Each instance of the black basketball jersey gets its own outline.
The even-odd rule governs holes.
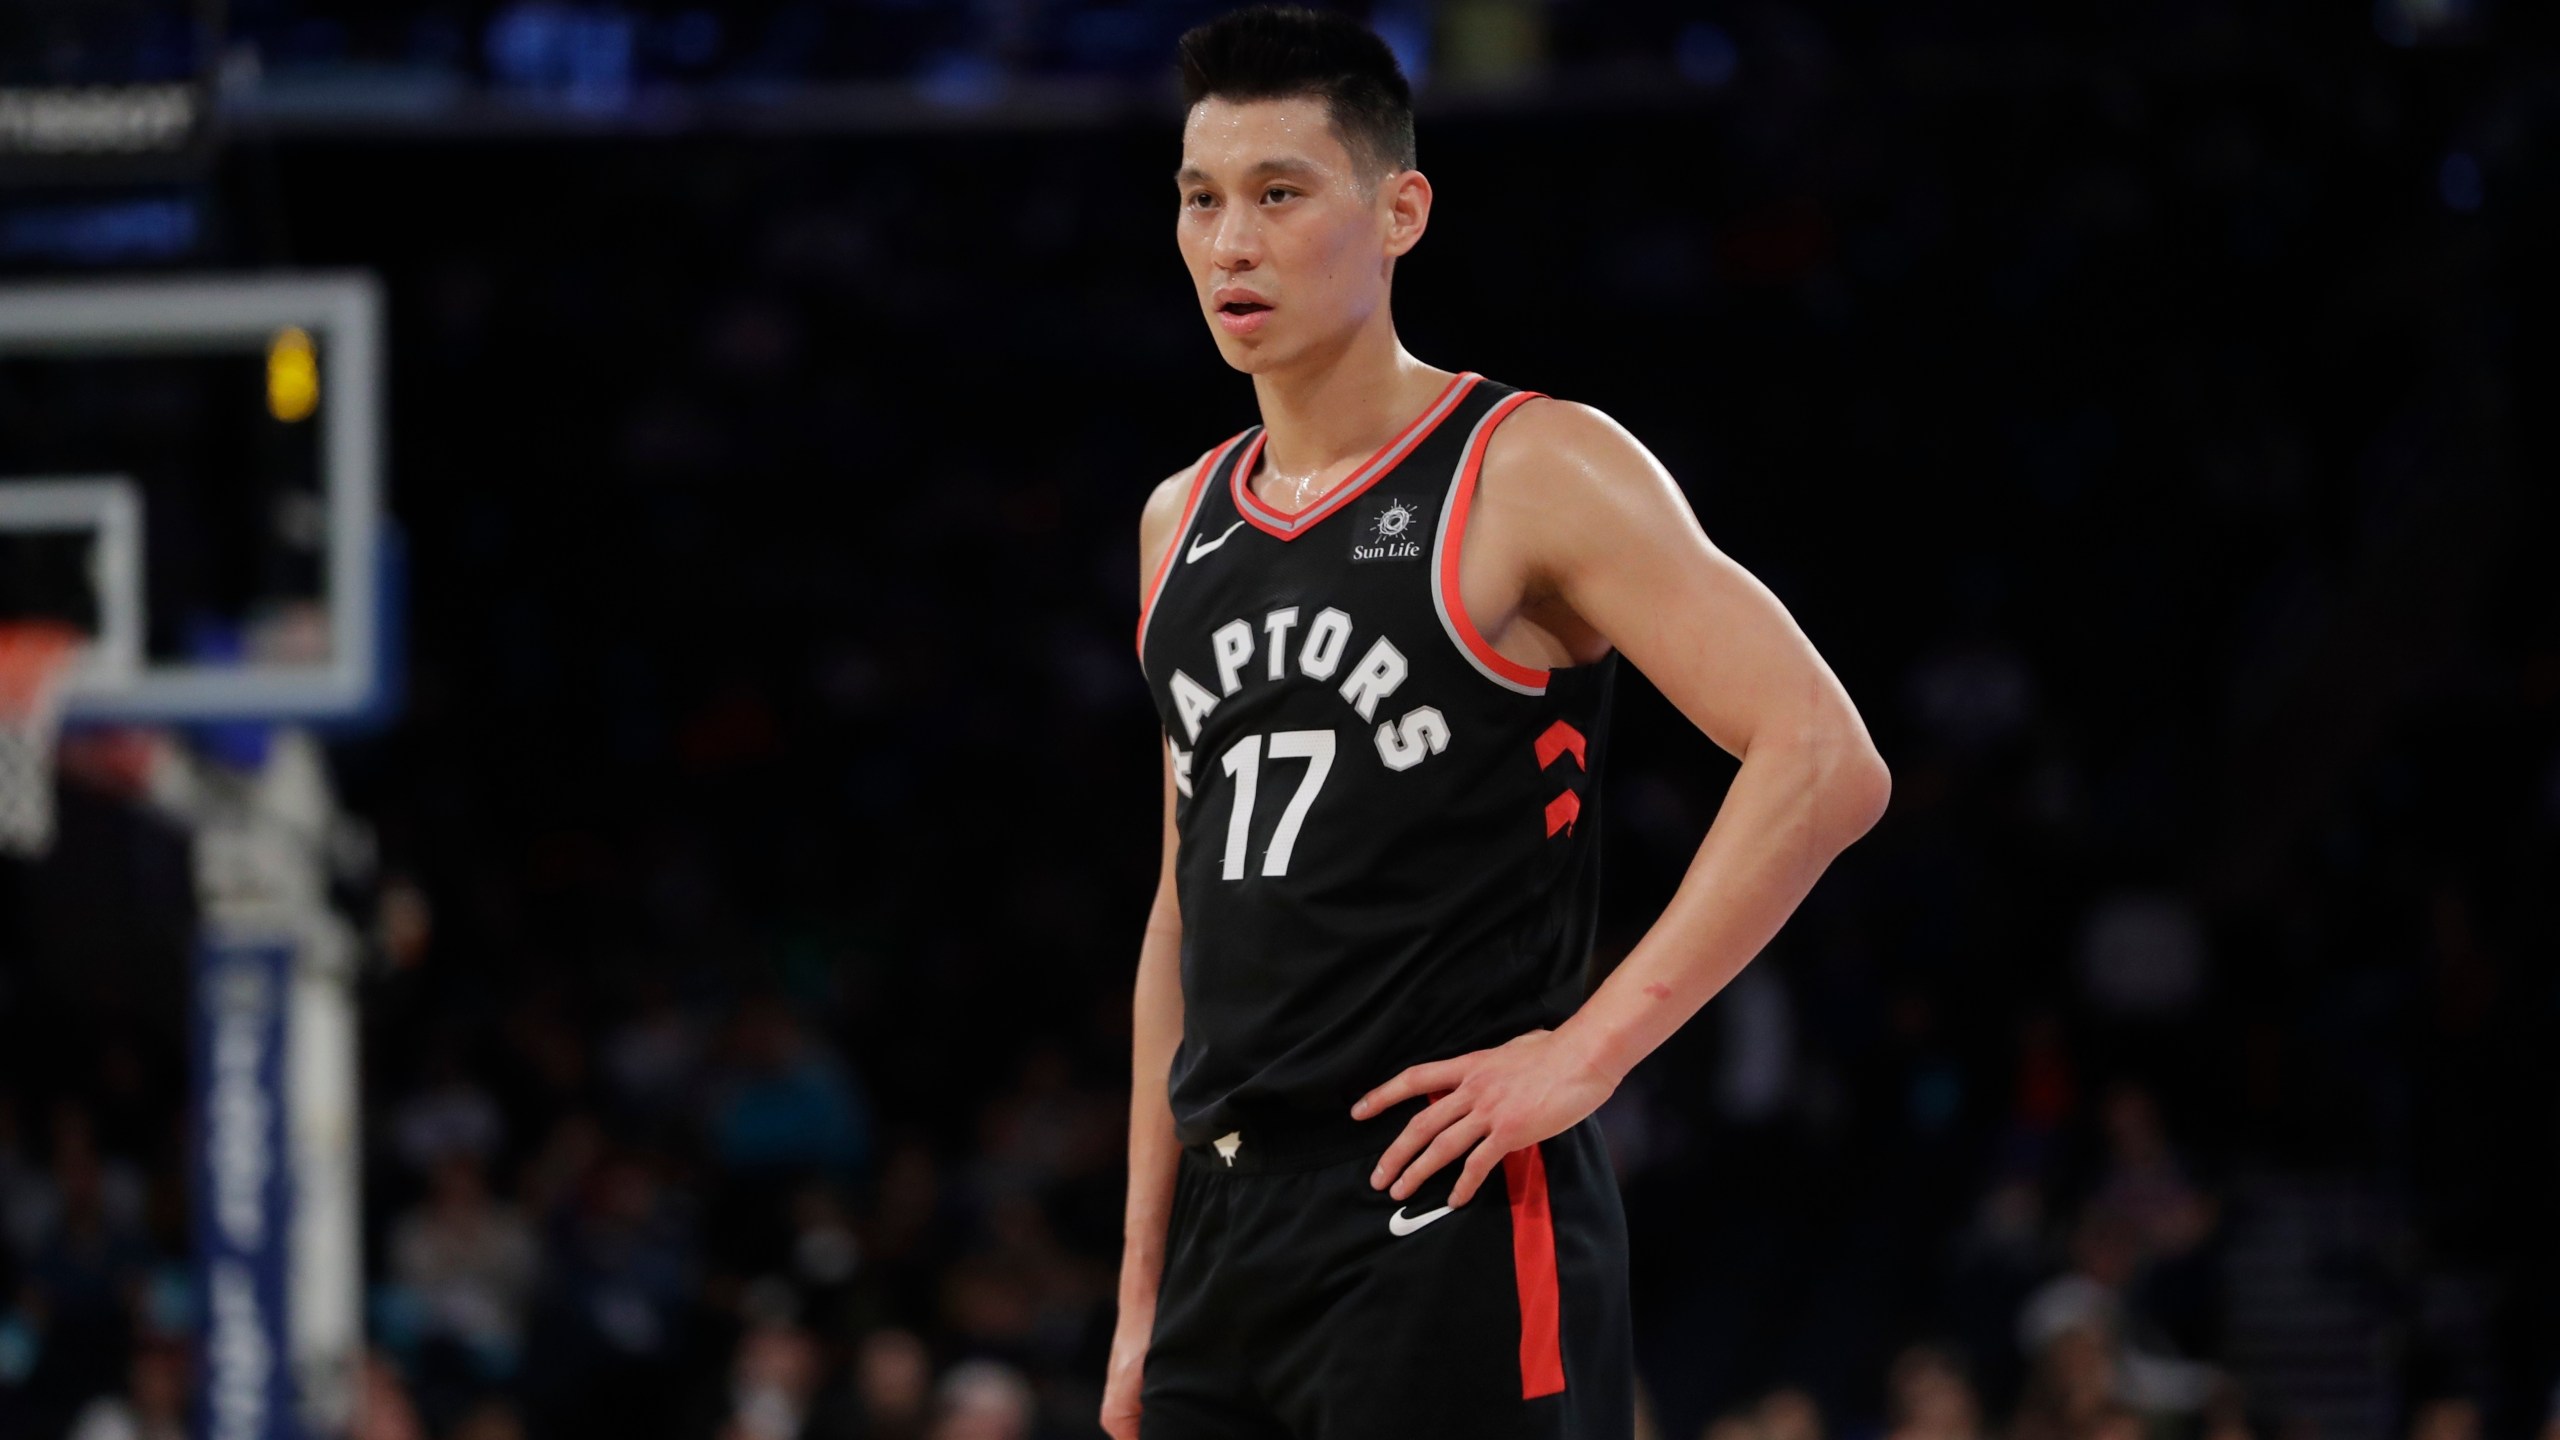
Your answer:
[[[1533,393],[1465,372],[1346,481],[1293,516],[1265,506],[1248,487],[1265,439],[1258,424],[1223,443],[1195,471],[1179,532],[1156,572],[1138,623],[1138,653],[1165,731],[1175,778],[1184,1027],[1170,1073],[1170,1104],[1186,1144],[1254,1126],[1344,1119],[1353,1100],[1409,1065],[1499,1044],[1533,1028],[1557,1026],[1581,1005],[1596,915],[1598,788],[1615,652],[1596,664],[1541,671],[1501,657],[1474,627],[1459,601],[1459,550],[1481,460],[1494,428]]]

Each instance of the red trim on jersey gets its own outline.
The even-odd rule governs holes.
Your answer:
[[[1147,592],[1142,598],[1141,612],[1136,625],[1136,649],[1143,669],[1143,648],[1149,619],[1167,581],[1175,552],[1181,548],[1205,496],[1205,482],[1218,463],[1245,433],[1240,431],[1205,456],[1193,479],[1181,522],[1160,559]]]
[[[1285,541],[1307,532],[1319,521],[1343,507],[1390,472],[1420,446],[1448,415],[1454,413],[1463,394],[1484,377],[1474,372],[1462,372],[1452,378],[1424,411],[1368,458],[1351,478],[1298,512],[1282,512],[1260,502],[1247,482],[1260,445],[1257,439],[1255,456],[1248,456],[1235,469],[1230,479],[1239,511],[1254,526]]]
[[[1582,769],[1588,770],[1584,736],[1574,726],[1559,718],[1535,740],[1533,747],[1540,769],[1548,768],[1562,754],[1570,752]]]
[[[1519,1355],[1524,1399],[1558,1393],[1566,1388],[1560,1349],[1559,1285],[1549,1193],[1540,1145],[1532,1144],[1502,1157],[1512,1221],[1513,1249],[1520,1313]]]
[[[1546,834],[1551,838],[1561,830],[1569,831],[1579,815],[1580,802],[1576,792],[1567,790],[1554,797],[1545,807]]]
[[[1438,581],[1445,610],[1458,635],[1476,659],[1492,671],[1520,685],[1543,688],[1551,678],[1547,670],[1526,666],[1501,655],[1480,633],[1464,610],[1459,587],[1461,541],[1484,453],[1496,428],[1512,410],[1543,392],[1521,390],[1496,403],[1480,421],[1475,444],[1463,458],[1459,477],[1448,502]]]

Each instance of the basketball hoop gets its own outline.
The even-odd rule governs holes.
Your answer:
[[[63,685],[87,640],[76,628],[51,621],[0,623],[0,853],[36,857],[48,851],[54,834],[54,758],[62,713]]]

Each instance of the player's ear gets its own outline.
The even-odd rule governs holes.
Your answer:
[[[1385,250],[1388,257],[1400,257],[1418,243],[1427,227],[1432,196],[1430,183],[1420,170],[1407,168],[1391,172],[1378,183],[1382,192],[1380,203],[1386,228]]]

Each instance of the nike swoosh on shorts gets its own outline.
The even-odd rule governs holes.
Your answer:
[[[1389,1218],[1389,1226],[1391,1233],[1399,1237],[1410,1234],[1451,1213],[1454,1207],[1446,1205],[1417,1216],[1408,1217],[1401,1206]]]

